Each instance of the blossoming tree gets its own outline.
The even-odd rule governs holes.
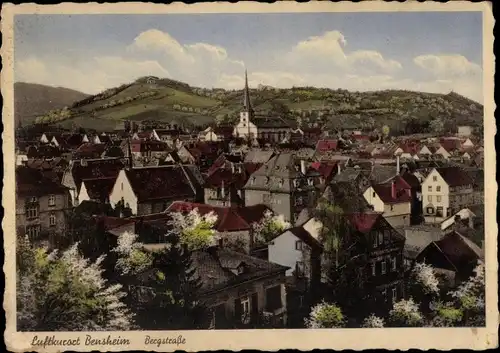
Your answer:
[[[172,232],[179,235],[181,244],[185,244],[190,250],[195,250],[204,248],[216,244],[217,240],[216,232],[214,228],[217,221],[217,216],[213,211],[201,216],[197,208],[196,208],[186,214],[179,212],[172,212],[171,215],[172,219],[170,223],[172,227]]]
[[[258,244],[265,244],[273,239],[278,235],[283,232],[287,229],[291,227],[291,224],[285,220],[283,215],[275,215],[269,210],[264,213],[264,217],[262,218],[260,222],[255,222],[252,226],[253,233],[255,237],[255,242]]]
[[[305,319],[305,323],[306,327],[311,328],[340,328],[345,326],[345,320],[342,311],[337,305],[325,302],[321,302],[312,308],[308,318]]]
[[[103,278],[101,264],[103,257],[99,257],[95,262],[91,262],[83,257],[79,251],[77,242],[59,254],[56,250],[48,254],[46,249],[34,246],[26,239],[18,239],[17,249],[17,315],[18,331],[71,331],[128,330],[133,328],[133,315],[123,301],[126,294],[119,284],[110,285],[107,280]]]

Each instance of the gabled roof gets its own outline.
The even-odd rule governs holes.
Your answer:
[[[336,174],[337,170],[337,163],[335,162],[313,162],[312,164],[311,162],[311,167],[318,172],[321,176],[327,180],[329,180]]]
[[[484,260],[484,251],[467,238],[455,231],[453,231],[446,235],[441,239],[433,243],[441,250],[441,251],[452,263],[457,268],[461,268],[460,264],[467,263],[473,260]]]
[[[436,168],[436,170],[450,187],[459,186],[473,184],[474,182],[470,176],[462,169],[458,167],[443,167],[439,168]]]
[[[372,230],[372,229],[381,215],[380,213],[371,212],[369,213],[350,213],[346,215],[347,218],[353,227],[359,232],[363,233],[367,233]]]
[[[125,173],[139,202],[143,202],[155,200],[180,198],[182,199],[195,197],[195,190],[192,186],[190,181],[181,166],[174,165],[172,166],[150,167],[141,168],[125,169]]]
[[[82,143],[73,153],[74,158],[99,158],[105,151],[107,147],[105,144],[104,144]]]
[[[410,202],[412,197],[407,191],[408,190],[399,187],[396,182],[394,186],[395,192],[393,196],[392,189],[392,183],[387,183],[385,184],[378,184],[372,186],[376,193],[385,204],[408,203]]]

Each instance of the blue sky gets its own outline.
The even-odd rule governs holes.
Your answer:
[[[134,15],[17,15],[15,19],[15,80],[63,86],[91,93],[149,74],[183,80],[193,85],[237,88],[241,84],[243,68],[248,68],[250,85],[265,84],[276,86],[309,85],[364,90],[399,88],[441,92],[453,90],[478,100],[482,99],[482,12],[419,12],[357,13],[208,14]]]

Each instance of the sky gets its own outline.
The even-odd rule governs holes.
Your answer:
[[[249,85],[255,87],[260,84],[277,87],[310,86],[366,91],[388,89],[403,89],[442,93],[454,91],[482,103],[482,12],[419,12],[353,13],[210,14],[110,15],[16,15],[14,31],[15,80],[70,88],[91,94],[149,75],[172,78],[200,87],[242,88],[244,81],[244,70],[248,69]]]

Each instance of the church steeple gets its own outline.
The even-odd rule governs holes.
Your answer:
[[[243,102],[243,106],[245,111],[249,113],[253,113],[253,110],[250,99],[248,83],[247,72],[246,68],[245,70],[245,84]]]

